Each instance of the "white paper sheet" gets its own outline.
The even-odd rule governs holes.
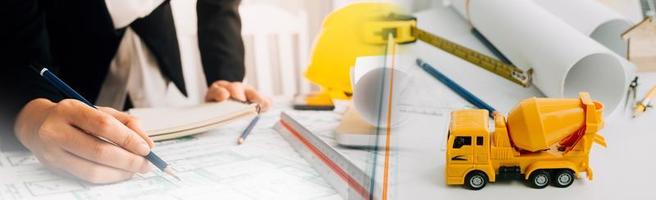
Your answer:
[[[244,145],[236,145],[236,139],[249,121],[243,120],[211,132],[181,139],[158,143],[154,150],[178,171],[177,175],[184,181],[179,182],[159,172],[152,172],[121,183],[102,185],[95,185],[73,178],[58,175],[45,168],[29,152],[0,152],[0,199],[6,200],[39,198],[40,199],[341,199],[335,190],[302,158],[294,150],[272,127],[277,120],[280,112],[270,111],[264,115]]]
[[[546,95],[550,97],[576,97],[578,92],[585,91],[589,92],[593,98],[602,101],[607,108],[605,114],[610,114],[620,103],[626,92],[628,82],[623,61],[612,51],[591,39],[532,1],[518,0],[452,0],[453,7],[475,27],[508,58],[517,66],[534,68],[533,83]]]

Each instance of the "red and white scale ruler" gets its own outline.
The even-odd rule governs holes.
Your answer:
[[[350,159],[295,120],[289,114],[282,112],[280,117],[280,121],[274,127],[302,157],[310,163],[315,170],[337,190],[340,195],[346,199],[379,199],[376,194],[370,192],[372,179],[370,175],[353,163]],[[373,191],[380,191],[380,187],[378,184]]]
[[[389,128],[386,129],[386,143],[380,148],[385,154],[384,160],[379,160],[385,164],[382,174],[382,181],[378,176],[376,162],[373,163],[373,180],[371,175],[356,165],[344,155],[324,141],[284,112],[282,112],[280,120],[275,127],[282,136],[337,190],[340,195],[346,199],[365,199],[369,200],[378,199],[386,200],[388,195],[390,156],[390,136],[391,132]],[[397,45],[394,41],[392,34],[389,34],[385,51],[385,66],[394,69],[397,55],[396,49]],[[380,105],[388,107],[390,111],[392,106],[391,97],[393,88],[394,72],[385,75],[384,79],[390,81],[389,95],[388,105]],[[391,113],[386,116],[380,116],[387,119],[385,123],[390,124]],[[381,191],[379,195],[377,191]]]

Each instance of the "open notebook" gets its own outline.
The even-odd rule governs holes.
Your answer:
[[[220,127],[230,122],[257,114],[257,109],[256,104],[245,104],[232,101],[225,101],[218,103],[208,103],[197,105],[181,107],[159,108],[138,108],[129,110],[130,114],[140,119],[143,128],[153,140],[158,141],[178,138],[203,132]]]

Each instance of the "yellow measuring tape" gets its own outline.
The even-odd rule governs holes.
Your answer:
[[[486,70],[524,87],[528,87],[531,83],[532,69],[526,70],[521,69],[511,64],[505,63],[493,57],[484,54],[450,41],[446,39],[423,30],[416,27],[416,18],[412,17],[397,15],[391,15],[389,18],[381,21],[375,21],[365,24],[363,37],[366,42],[374,44],[385,44],[387,41],[387,35],[391,32],[397,43],[402,44],[414,42],[420,40],[427,43],[448,53],[467,61]]]
[[[425,31],[415,27],[413,30],[415,37],[420,40],[425,42],[446,52],[469,62],[486,70],[496,74],[506,79],[528,88],[531,82],[532,69],[525,71],[513,65],[507,64],[497,59],[478,52]]]

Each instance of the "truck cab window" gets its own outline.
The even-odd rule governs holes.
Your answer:
[[[484,142],[484,138],[481,136],[477,136],[476,141],[476,145],[478,146],[482,146]]]
[[[455,138],[452,149],[458,149],[462,147],[463,146],[470,146],[471,144],[471,137],[467,136],[459,136]]]

